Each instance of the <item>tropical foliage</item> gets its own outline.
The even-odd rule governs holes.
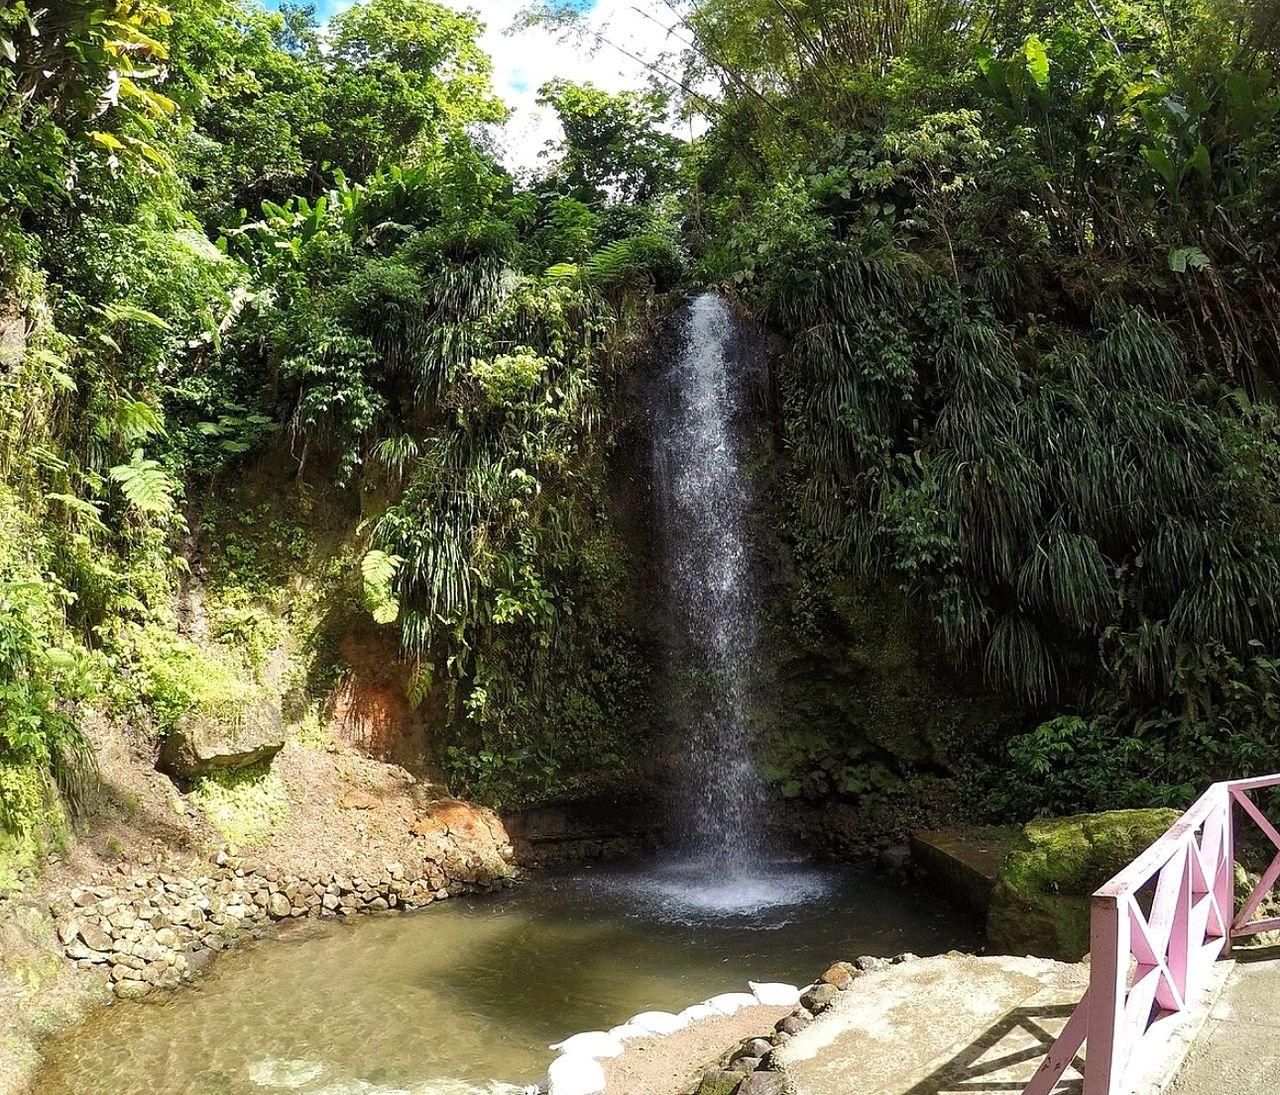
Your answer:
[[[1184,796],[1211,776],[1275,766],[1278,759],[1280,537],[1274,472],[1280,436],[1270,398],[1277,372],[1276,221],[1280,159],[1274,6],[1123,4],[960,6],[941,0],[901,5],[795,5],[709,0],[689,17],[698,42],[691,64],[722,84],[722,117],[697,152],[707,213],[697,224],[709,273],[730,279],[788,339],[780,374],[795,484],[795,527],[825,574],[892,579],[929,606],[946,649],[1035,714],[1068,713],[1017,742],[1008,760],[1019,777],[1007,804],[1055,809]]]
[[[229,654],[207,657],[181,634],[177,605],[196,526],[239,467],[283,462],[293,467],[300,498],[316,488],[347,500],[356,587],[373,626],[393,629],[414,672],[416,701],[442,695],[454,774],[499,798],[545,789],[625,748],[613,707],[638,704],[642,674],[618,591],[625,578],[604,501],[605,407],[627,333],[645,325],[651,291],[672,286],[684,264],[665,213],[609,191],[522,190],[488,151],[483,127],[503,118],[474,17],[430,0],[366,0],[319,29],[302,7],[271,14],[246,0],[10,4],[0,16],[0,384],[3,388],[0,578],[0,755],[72,790],[92,780],[78,703],[105,705],[164,730],[213,665],[219,681],[259,671],[279,635],[257,600],[265,590],[238,533],[215,546],[219,602],[211,627]],[[4,799],[5,825],[19,827],[17,797]],[[254,532],[265,539],[284,526],[271,520]]]
[[[1176,800],[1213,775],[1280,765],[1280,430],[1272,403],[1280,375],[1280,11],[1271,0],[966,4],[948,0],[703,0],[671,8],[688,49],[682,70],[653,69],[666,88],[617,92],[557,79],[539,91],[563,129],[535,180],[519,183],[494,155],[491,125],[503,118],[475,17],[433,0],[363,0],[320,28],[305,7],[270,13],[248,0],[16,0],[0,17],[0,763],[23,774],[0,783],[0,822],[21,828],[44,786],[82,802],[93,772],[79,717],[90,701],[164,731],[206,665],[176,611],[193,556],[223,582],[214,627],[218,686],[261,672],[280,630],[261,604],[260,557],[301,568],[298,525],[253,517],[212,545],[203,518],[255,470],[284,468],[298,512],[338,513],[332,579],[370,627],[392,636],[457,787],[510,803],[564,790],[587,768],[617,767],[647,743],[617,712],[642,712],[651,688],[608,471],[619,381],[673,291],[693,280],[724,286],[777,334],[776,383],[786,461],[787,530],[805,591],[896,586],[925,608],[946,655],[1024,713],[1024,730],[991,758],[990,804],[1015,811]],[[898,788],[890,757],[837,750],[846,792]],[[672,113],[705,121],[692,143],[672,137]],[[563,24],[572,14],[543,5],[531,18]]]

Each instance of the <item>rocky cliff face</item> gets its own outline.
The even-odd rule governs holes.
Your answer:
[[[742,457],[752,490],[750,526],[762,599],[750,720],[755,758],[776,796],[788,801],[791,821],[830,851],[862,853],[867,833],[900,839],[910,826],[968,816],[974,807],[950,787],[974,755],[1003,738],[1021,714],[983,687],[977,675],[958,674],[946,664],[929,623],[891,580],[861,582],[827,570],[807,549],[794,506],[797,491],[774,374],[776,346],[744,320],[734,352],[734,367],[744,380]],[[621,432],[614,465],[614,493],[635,571],[635,622],[655,645],[671,622],[664,613],[653,519],[652,407],[659,361],[676,350],[670,333],[655,344],[652,362],[637,370],[623,390],[617,414]],[[658,754],[676,759],[683,749],[676,730],[662,722],[660,705],[656,714]]]

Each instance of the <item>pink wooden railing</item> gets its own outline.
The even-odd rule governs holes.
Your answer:
[[[1165,1047],[1170,1029],[1196,1001],[1213,963],[1230,951],[1232,939],[1280,928],[1280,918],[1251,919],[1280,876],[1280,834],[1249,796],[1255,790],[1280,786],[1279,774],[1214,784],[1161,838],[1092,895],[1090,976],[1087,991],[1023,1095],[1049,1095],[1086,1042],[1083,1095],[1125,1095],[1131,1089],[1126,1080],[1143,1070]],[[1267,837],[1278,852],[1238,913],[1234,909],[1234,872],[1237,811],[1237,806]],[[1140,894],[1149,895],[1149,912],[1139,900]]]

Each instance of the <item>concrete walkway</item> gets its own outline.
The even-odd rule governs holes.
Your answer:
[[[951,954],[904,964],[866,976],[776,1054],[797,1095],[957,1095],[974,1092],[1017,1092],[1028,1081],[1083,993],[1087,977],[1085,967],[1032,958],[985,957]],[[1080,1075],[1069,1069],[1054,1095],[1080,1092]]]
[[[1225,987],[1208,1016],[1167,1095],[1277,1095],[1280,1091],[1280,948],[1267,948],[1256,951],[1236,950],[1236,963]]]

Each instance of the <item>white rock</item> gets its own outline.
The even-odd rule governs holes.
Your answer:
[[[630,1023],[626,1023],[612,1028],[608,1031],[609,1036],[623,1043],[651,1036],[651,1032],[646,1029]]]
[[[558,1043],[552,1044],[549,1048],[564,1054],[580,1054],[597,1059],[612,1058],[619,1056],[625,1051],[622,1041],[608,1033],[601,1031],[591,1031],[577,1034]]]
[[[709,999],[705,1003],[722,1015],[733,1015],[744,1008],[757,1005],[759,1001],[752,993],[723,993]]]
[[[652,1034],[664,1036],[674,1033],[688,1026],[689,1021],[671,1013],[659,1011],[650,1011],[635,1015],[627,1023],[642,1028]]]
[[[722,1014],[707,1003],[700,1003],[688,1007],[679,1013],[679,1017],[691,1024],[718,1017]]]
[[[762,983],[748,982],[756,1000],[762,1005],[775,1006],[793,1007],[799,1004],[802,990],[795,986],[783,983]]]
[[[605,1090],[605,1077],[603,1068],[596,1059],[579,1054],[565,1054],[555,1059],[549,1067],[547,1075],[547,1095],[601,1095]]]

